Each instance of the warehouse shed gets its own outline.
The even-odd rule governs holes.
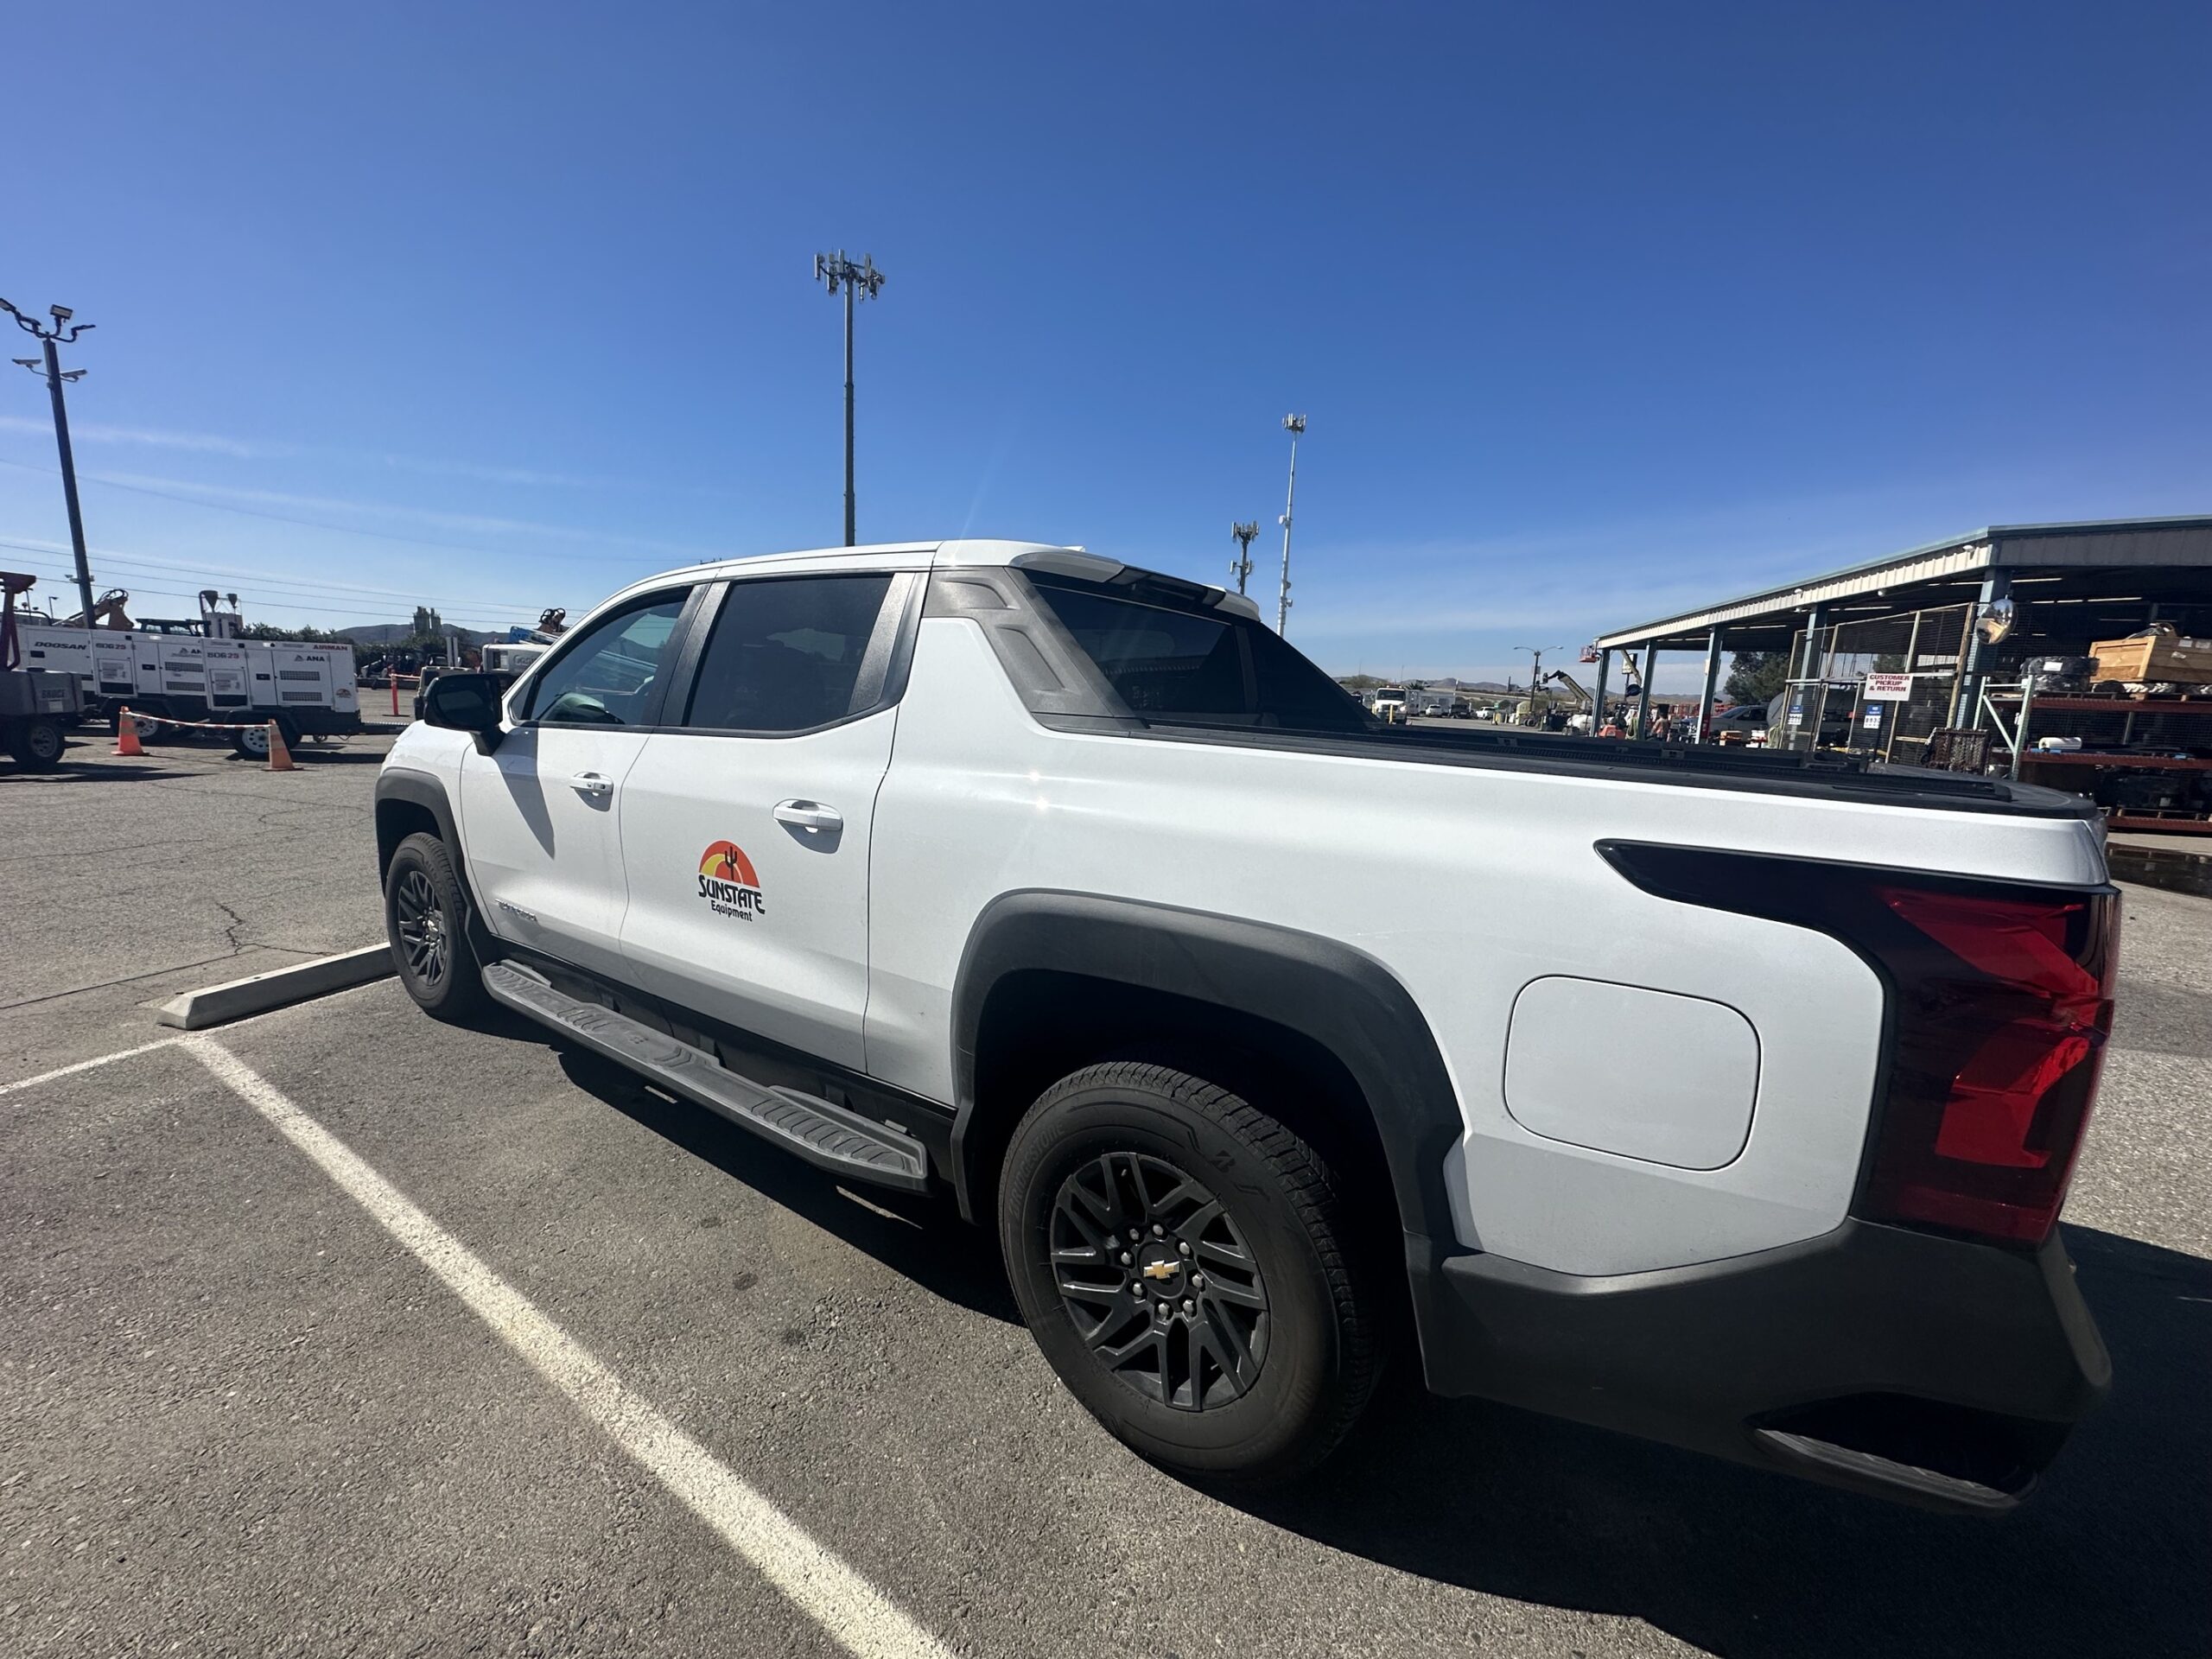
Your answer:
[[[2212,669],[2198,674],[2189,645],[2212,638],[2212,515],[2177,518],[1994,526],[1601,635],[1595,642],[1598,707],[1604,709],[1615,654],[1643,669],[1630,731],[1650,732],[1651,677],[1661,652],[1697,652],[1704,661],[1692,741],[1710,738],[1714,697],[1728,658],[1739,652],[1786,652],[1789,687],[1769,741],[1792,747],[1841,747],[1889,761],[1998,771],[2094,796],[2117,826],[2212,834]],[[2122,660],[2141,665],[2140,677],[2107,677]],[[2154,636],[2122,653],[2112,643],[2149,632]]]

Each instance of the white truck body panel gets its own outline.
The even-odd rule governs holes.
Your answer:
[[[1260,920],[1353,943],[1391,969],[1430,1019],[1467,1120],[1450,1185],[1463,1243],[1561,1271],[1597,1275],[1693,1263],[1820,1235],[1842,1220],[1859,1173],[1883,1007],[1876,976],[1846,945],[1797,927],[1661,900],[1629,885],[1592,850],[1606,836],[1823,857],[1842,845],[1863,861],[2065,884],[2102,880],[2101,850],[2088,823],[1888,807],[1862,803],[1053,731],[1032,720],[974,621],[938,616],[925,620],[874,830],[868,1059],[873,1073],[937,1099],[951,1097],[950,997],[973,919],[999,894],[1029,888],[1106,893]],[[1514,999],[1534,979],[1559,973],[1613,982],[1629,960],[1646,988],[1718,1001],[1739,1012],[1759,1034],[1762,1064],[1753,1126],[1741,1155],[1718,1170],[1672,1167],[1535,1135],[1506,1109],[1501,1060]],[[1650,1076],[1671,1063],[1664,1052],[1643,1056]]]

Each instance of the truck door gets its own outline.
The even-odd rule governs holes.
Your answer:
[[[681,587],[649,594],[607,614],[571,636],[508,709],[512,728],[492,754],[467,751],[461,772],[461,830],[470,875],[486,907],[486,923],[499,938],[614,978],[623,976],[619,931],[626,899],[617,826],[622,789],[665,699],[672,643],[691,589]]]
[[[682,708],[667,711],[668,730],[649,736],[623,790],[620,822],[630,896],[621,935],[632,982],[685,1007],[840,1065],[863,1069],[862,1024],[867,998],[868,871],[874,802],[889,763],[899,683],[898,644],[909,609],[918,606],[921,575],[872,570],[734,580],[720,596]]]

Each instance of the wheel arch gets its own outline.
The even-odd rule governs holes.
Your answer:
[[[950,1170],[961,1210],[971,1220],[990,1214],[1002,1154],[1015,1123],[1043,1087],[1083,1065],[1113,1058],[1226,1059],[1236,1069],[1296,1084],[1295,1096],[1317,1102],[1321,1118],[1290,1124],[1389,1197],[1401,1233],[1446,1243],[1454,1232],[1443,1176],[1446,1157],[1464,1128],[1458,1102],[1434,1038],[1409,995],[1384,965],[1347,944],[1293,930],[1194,910],[1075,893],[1030,889],[1001,896],[979,916],[963,955],[952,999],[955,1109]]]
[[[375,788],[374,806],[378,880],[380,889],[395,851],[408,835],[430,833],[442,840],[460,884],[466,913],[463,921],[467,938],[480,962],[491,962],[497,954],[471,880],[467,860],[443,782],[433,775],[405,768],[387,768],[380,773]]]

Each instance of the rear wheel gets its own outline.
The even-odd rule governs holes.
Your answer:
[[[1001,1188],[1000,1235],[1024,1319],[1059,1376],[1109,1431],[1147,1459],[1188,1476],[1258,1485],[1293,1478],[1320,1462],[1353,1426],[1380,1374],[1379,1299],[1367,1290],[1351,1252],[1338,1180],[1314,1149],[1275,1118],[1222,1088],[1165,1066],[1122,1061],[1090,1067],[1056,1084],[1024,1116],[1009,1147]]]
[[[270,753],[266,724],[245,725],[234,736],[233,752],[242,758],[257,761],[265,761]]]
[[[406,837],[394,852],[385,874],[385,913],[388,938],[399,979],[410,997],[426,1011],[441,1019],[459,1020],[476,1012],[486,1003],[480,971],[463,928],[464,906],[458,879],[444,842],[435,836],[420,832]]]
[[[58,765],[66,744],[61,723],[57,720],[41,715],[23,721],[10,733],[9,749],[19,766],[27,770],[48,770]]]

